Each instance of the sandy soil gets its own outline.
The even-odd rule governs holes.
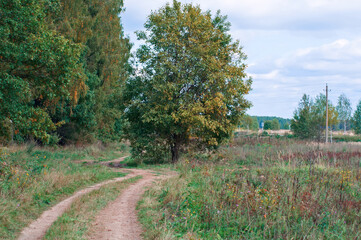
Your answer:
[[[124,177],[117,178],[100,183],[79,191],[70,197],[62,201],[48,210],[43,213],[37,220],[33,222],[26,228],[22,231],[18,239],[21,240],[34,240],[43,238],[47,230],[56,220],[59,217],[70,207],[73,201],[81,196],[90,192],[96,190],[105,185],[111,183],[119,182],[136,176],[139,174],[131,173]]]
[[[21,240],[33,240],[42,239],[51,225],[69,208],[74,200],[107,184],[124,181],[125,180],[142,174],[143,178],[123,191],[123,193],[118,198],[99,214],[94,225],[94,230],[90,236],[91,239],[140,239],[141,228],[137,221],[137,217],[135,209],[137,203],[140,199],[145,190],[145,187],[150,185],[155,179],[159,179],[160,177],[153,174],[150,171],[137,169],[122,169],[125,171],[130,172],[127,176],[113,179],[95,185],[79,191],[70,197],[62,201],[43,213],[37,220],[32,223],[22,231],[18,239]],[[116,159],[112,161],[103,162],[102,164],[118,163],[124,159],[125,158]]]
[[[137,218],[136,206],[146,189],[146,187],[151,185],[153,181],[162,177],[157,176],[146,170],[135,170],[138,174],[143,176],[143,178],[130,186],[113,202],[101,211],[96,218],[88,237],[89,239],[104,240],[113,240],[117,239],[132,240],[137,240],[141,239],[141,234],[142,230]]]

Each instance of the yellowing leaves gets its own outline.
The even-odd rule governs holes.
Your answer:
[[[197,6],[173,1],[173,5],[168,5],[152,13],[145,25],[147,31],[138,33],[138,37],[146,42],[138,51],[137,55],[141,68],[138,75],[138,84],[129,83],[126,106],[130,111],[126,113],[126,117],[130,122],[129,135],[136,146],[147,148],[147,144],[142,144],[143,140],[154,138],[168,145],[167,149],[175,149],[180,144],[184,144],[186,139],[191,136],[209,146],[215,146],[231,135],[234,128],[238,123],[245,109],[249,108],[249,102],[242,97],[250,88],[250,84],[244,71],[244,63],[245,57],[238,42],[231,43],[228,31],[229,27],[226,19],[217,14],[217,27],[210,13],[205,13]],[[146,125],[141,124],[138,119],[147,119]],[[142,131],[131,125],[143,127]]]

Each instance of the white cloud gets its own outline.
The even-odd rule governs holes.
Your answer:
[[[221,1],[217,0],[195,0],[194,3],[199,3],[203,9],[209,9],[214,10],[221,9],[222,13],[228,15],[237,26],[245,28],[278,29],[318,29],[316,30],[354,26],[353,27],[360,25],[358,23],[361,18],[358,13],[361,9],[361,2],[357,0],[271,0],[225,0]]]
[[[315,47],[296,50],[275,61],[273,70],[268,73],[259,74],[255,73],[249,73],[254,79],[253,93],[251,93],[249,99],[254,102],[256,112],[265,111],[276,111],[281,116],[291,116],[294,109],[289,106],[296,106],[300,98],[304,93],[314,96],[322,93],[326,82],[332,89],[330,97],[334,104],[336,104],[337,98],[341,93],[345,93],[351,100],[355,108],[361,96],[361,73],[360,69],[361,63],[361,39],[350,40],[344,39],[340,39],[330,43]],[[266,105],[270,108],[263,107],[262,111],[262,105]]]
[[[199,4],[204,11],[209,9],[213,12],[220,9],[222,14],[227,16],[232,25],[231,32],[234,39],[239,39],[249,59],[247,72],[254,78],[253,89],[248,97],[252,101],[254,106],[249,112],[255,115],[276,115],[290,118],[304,92],[313,96],[320,93],[324,88],[325,83],[328,82],[332,91],[330,95],[331,100],[335,103],[338,96],[343,92],[349,97],[355,106],[361,96],[361,24],[361,0],[355,0],[215,0],[181,0],[181,2]],[[122,16],[126,34],[131,36],[131,40],[138,46],[135,36],[133,32],[142,29],[148,15],[172,0],[125,0],[126,12]]]
[[[220,9],[223,14],[227,15],[232,19],[233,25],[244,28],[279,29],[324,29],[335,28],[356,27],[360,28],[359,24],[361,17],[359,13],[361,10],[361,1],[357,0],[221,0],[196,0],[192,1],[188,0],[184,0],[180,2],[199,4],[203,10],[211,9],[213,11]],[[167,3],[173,1],[161,0],[125,0],[125,5],[129,15],[133,16],[134,20],[139,21],[145,20],[145,16],[149,15],[152,10],[156,10]]]
[[[292,74],[296,73],[303,76],[316,75],[336,75],[361,76],[360,68],[361,64],[361,39],[358,39],[350,41],[345,39],[340,39],[330,43],[317,47],[302,49],[296,51],[276,61],[276,67],[282,69],[284,74]]]

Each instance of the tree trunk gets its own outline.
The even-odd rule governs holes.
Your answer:
[[[173,164],[177,162],[179,160],[179,156],[180,140],[180,136],[176,135],[174,135],[173,138],[173,144],[172,142],[171,146],[172,162]]]

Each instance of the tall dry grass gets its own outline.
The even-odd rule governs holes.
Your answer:
[[[162,230],[166,229],[173,234],[171,238],[196,239],[356,239],[360,237],[361,224],[360,220],[361,212],[361,153],[358,145],[341,143],[335,144],[315,144],[284,138],[242,138],[236,139],[216,152],[190,153],[178,164],[180,174],[178,179],[171,179],[164,183],[161,189],[152,190],[145,195],[155,202],[156,206],[149,204],[150,200],[141,204],[142,213],[141,217],[146,225],[147,232],[155,239],[161,235]],[[158,217],[152,220],[152,212]],[[152,198],[152,194],[157,194],[156,198]]]

